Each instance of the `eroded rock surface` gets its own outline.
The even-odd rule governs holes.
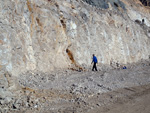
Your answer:
[[[135,4],[134,1],[116,0],[111,0],[100,2],[96,1],[92,1],[93,3],[101,6],[101,3],[105,2],[110,6],[106,10],[100,7],[96,7],[87,1],[82,1],[80,0],[76,1],[65,0],[61,1],[53,0],[33,0],[21,1],[16,0],[12,1],[0,1],[0,32],[1,30],[0,39],[0,69],[5,70],[12,74],[13,76],[17,76],[21,73],[26,72],[32,70],[38,70],[41,72],[48,72],[52,71],[56,69],[73,68],[78,68],[82,69],[83,65],[89,67],[91,62],[91,56],[94,52],[98,58],[99,63],[105,64],[109,65],[111,61],[117,62],[121,64],[136,62],[142,59],[149,59],[150,47],[149,31],[135,22],[137,20],[141,21],[144,19],[144,23],[146,27],[150,27],[149,15],[149,11],[146,7],[142,6],[138,7],[139,3]]]
[[[145,85],[150,83],[149,75],[150,71],[149,65],[150,53],[150,12],[148,8],[143,5],[139,0],[108,0],[100,2],[96,0],[91,1],[87,0],[13,0],[7,1],[1,0],[0,3],[0,81],[0,112],[4,113],[11,112],[45,112],[67,112],[82,113],[87,112],[93,109],[110,102],[114,102],[118,98],[113,95],[107,95],[105,99],[101,98],[102,93],[106,92],[109,93],[121,88],[133,91],[128,87],[136,87],[140,85]],[[97,56],[99,64],[98,65],[98,72],[91,72],[91,57],[93,53]],[[127,70],[122,70],[122,66],[127,65]],[[126,96],[126,94],[119,94],[116,96]]]
[[[108,5],[110,5],[117,9],[119,7],[120,7],[124,10],[126,10],[125,5],[122,1],[118,0],[82,0],[93,6],[94,6],[98,8],[102,8],[107,9],[111,6]]]

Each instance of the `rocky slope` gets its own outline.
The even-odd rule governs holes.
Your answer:
[[[88,104],[90,97],[95,97],[99,100],[101,93],[108,92],[122,88],[150,84],[149,74],[150,42],[150,14],[149,6],[144,6],[143,1],[135,0],[101,0],[101,3],[97,0],[70,0],[13,0],[7,1],[1,0],[0,3],[0,81],[0,112],[43,112],[44,108],[48,111],[61,112],[82,112],[91,110],[102,104],[109,103],[111,97],[93,104],[94,99]],[[90,71],[91,57],[93,53],[97,56],[99,62],[98,66],[99,72],[95,73]],[[128,70],[120,70],[122,65],[126,65]],[[80,72],[72,71],[74,70],[78,70]]]
[[[117,62],[121,64],[136,62],[142,59],[148,59],[150,51],[150,38],[149,27],[150,23],[149,19],[149,10],[145,7],[137,0],[109,0],[105,3],[106,2],[101,2],[96,6],[92,4],[85,0],[72,0],[74,1],[66,0],[35,0],[30,0],[24,1],[12,0],[10,1],[0,1],[0,32],[1,30],[0,39],[0,58],[1,60],[0,65],[0,69],[7,71],[13,75],[13,76],[17,76],[21,73],[30,70],[38,70],[42,72],[48,72],[52,71],[57,68],[59,69],[70,68],[83,68],[83,66],[89,66],[91,62],[91,55],[94,53],[98,57],[99,63],[105,64],[109,64],[112,62]],[[93,4],[97,4],[96,0],[93,0]],[[144,19],[144,23],[141,23],[142,19]],[[103,8],[106,4],[107,9]]]

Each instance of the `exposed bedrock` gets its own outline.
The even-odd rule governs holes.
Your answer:
[[[108,65],[112,62],[117,62],[121,64],[136,62],[142,59],[148,59],[150,54],[150,32],[149,30],[150,22],[148,18],[150,18],[149,11],[146,7],[142,6],[138,3],[136,4],[131,0],[107,0],[103,2],[99,2],[95,0],[93,0],[93,3],[102,6],[110,6],[107,8],[97,7],[88,4],[86,0],[83,1],[77,0],[17,0],[6,1],[0,0],[0,33],[0,72],[8,71],[10,73],[14,76],[17,76],[21,73],[25,72],[29,70],[37,70],[41,72],[50,72],[56,69],[74,68],[78,68],[82,69],[82,65],[90,66],[91,60],[91,55],[94,53],[97,57],[100,64],[108,64]],[[145,22],[141,24],[142,20],[143,18]]]

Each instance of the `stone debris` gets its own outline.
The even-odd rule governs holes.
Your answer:
[[[50,73],[52,74],[37,71],[35,72],[29,71],[20,75],[17,80],[18,82],[18,89],[14,90],[6,87],[0,89],[0,112],[4,113],[9,112],[25,112],[23,111],[30,112],[34,112],[38,113],[48,111],[51,113],[56,112],[63,112],[76,113],[80,112],[81,113],[85,113],[91,110],[101,106],[115,102],[117,98],[121,98],[127,95],[122,94],[110,94],[105,97],[103,94],[111,93],[116,90],[121,89],[125,90],[130,95],[138,91],[131,87],[135,87],[148,84],[150,83],[149,75],[150,71],[149,61],[141,61],[140,63],[136,63],[135,66],[127,65],[128,68],[126,70],[122,69],[110,69],[106,71],[102,70],[97,72],[89,71],[83,71],[81,72],[69,70],[64,71],[60,70],[56,72]],[[11,78],[8,79],[11,80]]]

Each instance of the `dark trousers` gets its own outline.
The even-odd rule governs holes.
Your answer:
[[[92,70],[93,72],[95,68],[96,72],[97,70],[96,63],[94,62]]]

